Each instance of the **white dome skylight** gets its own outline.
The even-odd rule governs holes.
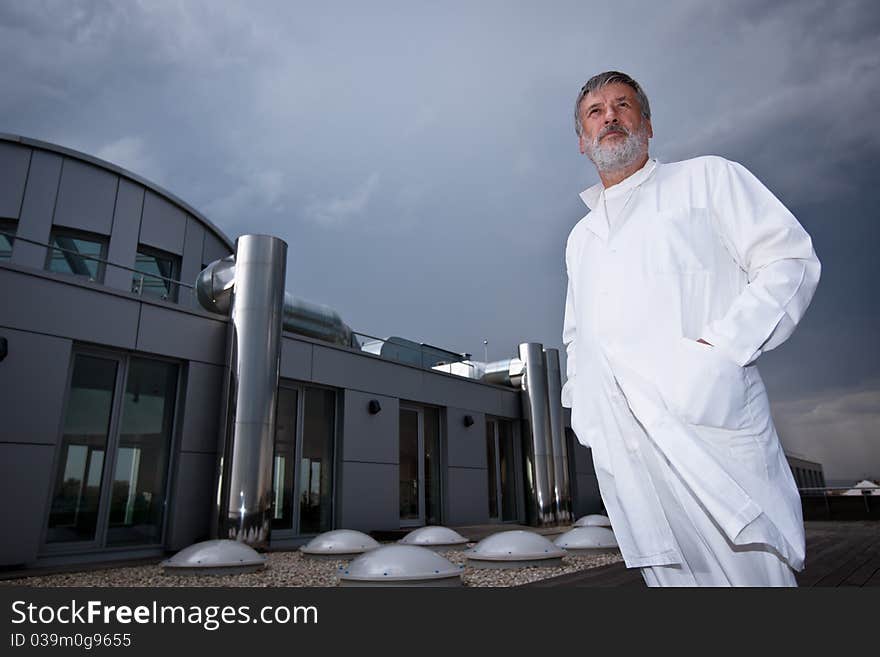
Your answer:
[[[597,526],[588,526],[584,527],[576,527],[561,535],[554,540],[554,544],[570,552],[590,552],[615,550],[618,546],[616,539],[610,528]]]
[[[389,545],[374,549],[354,559],[347,568],[341,567],[339,571],[339,582],[341,586],[461,586],[463,566],[457,566],[430,549],[409,545]]]
[[[180,551],[160,564],[166,574],[188,574],[197,575],[230,574],[252,572],[265,568],[267,558],[245,543],[227,539],[217,539],[194,544]]]
[[[508,568],[532,566],[553,566],[560,565],[565,552],[542,535],[527,530],[513,530],[496,533],[482,540],[475,546],[465,552],[470,566],[477,568]]]
[[[364,533],[354,530],[339,529],[323,533],[317,536],[300,548],[300,552],[306,557],[317,558],[330,558],[334,559],[345,558],[351,558],[373,549],[378,548],[380,544],[376,540]]]
[[[468,540],[457,532],[451,529],[440,526],[426,526],[414,530],[398,541],[399,544],[406,545],[414,545],[429,548],[436,551],[444,551],[464,548]]]
[[[612,527],[610,520],[607,516],[598,514],[590,514],[582,517],[575,522],[573,526],[576,527],[586,527],[591,526],[608,527]]]

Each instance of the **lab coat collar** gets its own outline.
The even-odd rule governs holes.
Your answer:
[[[580,193],[580,198],[591,210],[585,220],[586,226],[606,244],[609,237],[609,227],[601,201],[603,190],[606,198],[614,198],[622,194],[628,193],[636,187],[644,182],[652,175],[658,164],[658,160],[650,157],[643,167],[616,185],[604,189],[601,182],[587,189]]]

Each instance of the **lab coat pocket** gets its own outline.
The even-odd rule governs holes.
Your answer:
[[[681,274],[699,272],[704,272],[710,267],[714,257],[716,236],[708,217],[708,213],[698,208],[687,208],[679,210],[667,210],[659,212],[652,223],[653,232],[650,251],[648,255],[651,271],[663,274],[674,273]]]
[[[744,428],[750,423],[750,411],[748,403],[748,386],[743,368],[730,360],[713,347],[685,338],[680,338],[673,352],[675,357],[663,392],[672,411],[686,422],[697,425],[733,430]]]

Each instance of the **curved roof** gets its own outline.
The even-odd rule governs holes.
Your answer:
[[[129,179],[141,185],[176,205],[201,222],[223,241],[230,251],[234,251],[234,242],[212,222],[200,212],[175,195],[146,179],[117,165],[82,152],[55,144],[17,135],[0,132],[0,140],[15,143],[28,147],[42,149],[80,160],[94,166],[102,168],[115,174]]]

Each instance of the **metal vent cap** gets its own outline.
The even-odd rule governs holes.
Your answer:
[[[581,550],[614,549],[618,547],[616,539],[611,529],[605,527],[595,526],[587,526],[585,527],[576,527],[557,537],[554,541],[556,546],[569,550]]]
[[[376,548],[380,545],[375,539],[362,532],[354,530],[339,529],[326,532],[317,536],[300,548],[301,553],[308,556],[317,556],[340,557],[348,555],[357,555]]]
[[[575,527],[586,527],[591,526],[608,527],[612,527],[610,520],[607,516],[598,514],[590,514],[580,518],[572,525]]]
[[[342,585],[375,584],[434,586],[443,585],[461,586],[461,573],[464,566],[457,566],[433,551],[423,547],[408,545],[386,545],[370,551],[354,559],[347,568],[340,568],[339,579]]]
[[[189,573],[194,574],[225,574],[251,572],[264,568],[268,559],[245,543],[227,539],[217,539],[198,543],[185,548],[160,564],[167,574]]]
[[[469,540],[452,529],[441,526],[427,526],[415,529],[398,541],[399,544],[406,545],[413,545],[431,548],[454,548],[463,547]]]

